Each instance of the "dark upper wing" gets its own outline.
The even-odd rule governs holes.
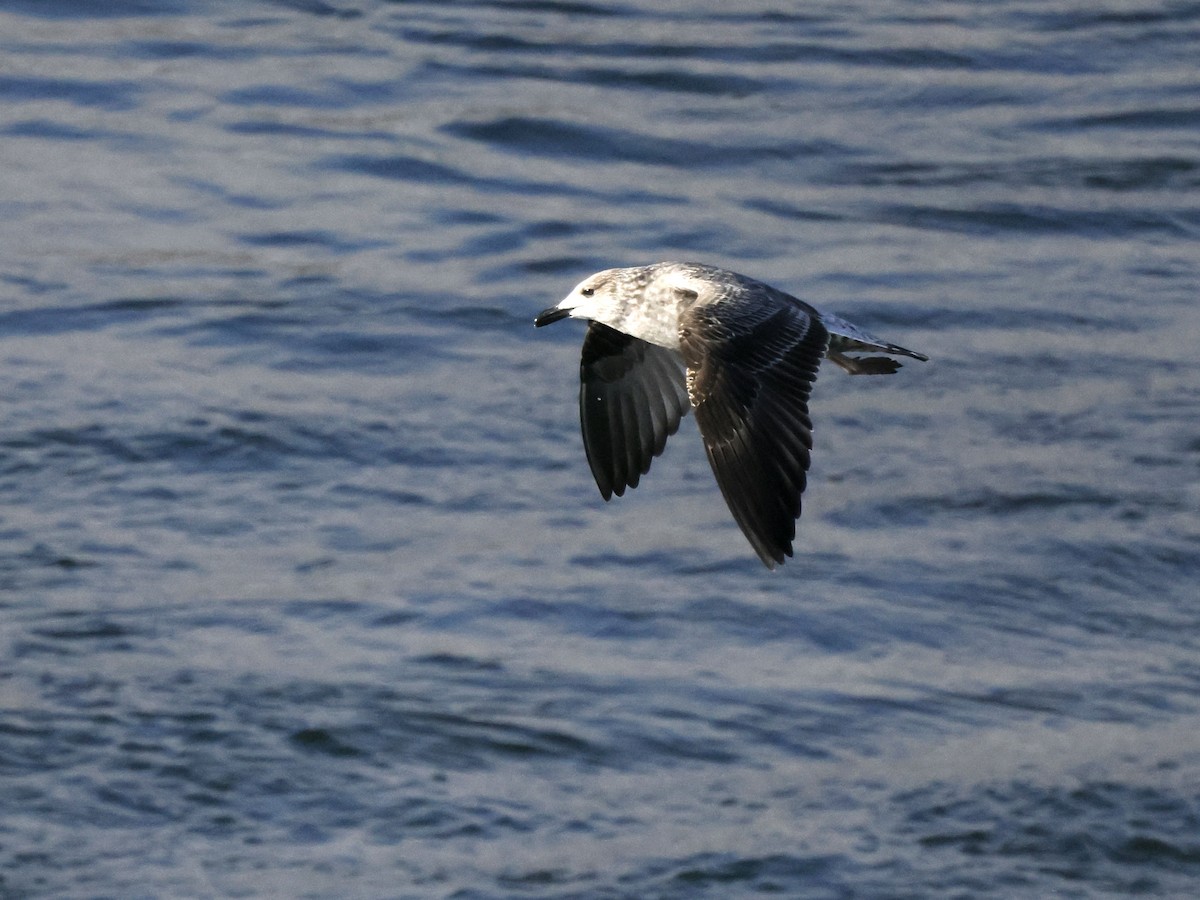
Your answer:
[[[638,485],[641,476],[649,470],[652,459],[662,453],[668,436],[676,431],[689,406],[682,367],[677,354],[592,321],[589,325],[582,347],[580,404],[582,431],[587,458],[598,487],[606,500]]]
[[[790,556],[813,444],[807,403],[819,363],[828,342],[828,332],[818,318],[784,294],[784,302],[766,302],[745,306],[720,303],[693,306],[681,324],[681,350],[688,369],[687,384],[709,460],[728,507],[762,561],[771,569]]]

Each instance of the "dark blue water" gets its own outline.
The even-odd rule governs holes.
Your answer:
[[[1200,4],[1029,3],[414,2],[0,2],[0,897],[273,897],[1188,897],[1200,886]],[[772,575],[759,564],[723,506],[690,419],[637,492],[606,506],[590,480],[576,421],[579,326],[533,331],[531,318],[595,269],[675,258],[721,264],[773,283],[933,358],[883,380],[823,371],[812,400],[817,443],[795,561]]]

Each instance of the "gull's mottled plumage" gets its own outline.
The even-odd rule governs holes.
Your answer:
[[[762,561],[772,569],[791,555],[812,446],[808,401],[822,356],[853,374],[891,374],[901,366],[887,355],[847,356],[848,352],[901,355],[924,361],[926,356],[878,339],[861,328],[758,281],[727,270],[699,264],[666,262],[645,266],[604,270],[582,281],[560,304],[541,313],[534,321],[539,327],[569,316],[590,320],[582,348],[580,403],[584,448],[598,487],[606,500],[637,485],[689,409],[694,410],[710,464],[730,511]]]

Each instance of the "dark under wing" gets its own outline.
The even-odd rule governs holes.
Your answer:
[[[676,431],[689,406],[682,365],[677,354],[615,330],[594,321],[589,326],[582,346],[580,404],[582,432],[587,459],[604,500],[637,486],[641,476],[649,470],[653,458],[661,454],[668,437]]]
[[[790,556],[813,444],[807,401],[830,336],[822,323],[798,304],[787,303],[757,315],[742,315],[730,322],[730,312],[719,304],[694,306],[681,323],[681,351],[688,369],[687,385],[712,469],[730,511],[764,564],[772,569]]]

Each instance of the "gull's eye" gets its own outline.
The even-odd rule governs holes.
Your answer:
[[[580,291],[581,295],[585,297],[592,297],[594,294],[594,288],[589,287],[587,288],[582,288]]]

